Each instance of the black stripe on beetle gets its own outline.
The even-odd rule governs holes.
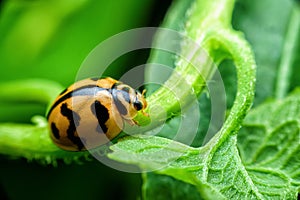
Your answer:
[[[111,90],[116,89],[116,87],[124,83],[121,82],[119,81],[117,82],[115,82],[112,86],[111,88],[113,89]]]
[[[130,89],[130,88],[126,86],[121,89],[121,90],[126,92],[129,93]]]
[[[117,90],[116,92],[117,94],[121,94],[125,101],[129,103],[131,103],[131,101],[129,93],[125,91],[121,90]],[[118,95],[116,95],[117,97],[118,99]]]
[[[77,96],[93,96],[98,92],[103,90],[107,90],[109,89],[99,87],[96,85],[87,85],[78,88],[74,90],[69,92],[60,98],[55,102],[51,108],[48,113],[47,118],[48,119],[51,113],[55,107],[56,107],[64,101],[72,97]]]
[[[51,129],[53,134],[56,139],[59,139],[60,137],[59,131],[55,124],[55,123],[52,122],[51,125]]]
[[[59,95],[61,95],[65,93],[68,89],[69,88],[65,88]]]
[[[90,78],[90,80],[95,81],[101,80],[99,79],[101,78],[93,77],[95,78]]]
[[[118,93],[120,93],[120,90],[118,90],[114,89],[112,92],[113,99],[116,106],[118,110],[121,115],[125,115],[127,114],[127,110],[126,108],[120,99],[119,100]],[[123,95],[122,93],[122,97],[123,96],[125,100],[126,101],[125,97]],[[127,92],[128,98],[130,98],[128,93]],[[126,92],[121,92],[124,93]]]
[[[108,109],[104,106],[102,105],[100,101],[96,100],[93,104],[92,102],[91,109],[92,113],[95,115],[98,121],[98,125],[96,129],[98,133],[106,133],[108,129],[106,125],[105,124],[109,118],[109,114]]]
[[[117,99],[115,99],[114,102],[118,110],[121,115],[126,115],[127,113],[127,109],[126,108],[122,103],[122,102]]]
[[[129,94],[130,88],[129,87],[125,87],[120,90],[122,95],[126,102],[131,103],[130,95]]]
[[[80,120],[80,116],[75,112],[68,108],[67,103],[63,103],[61,106],[61,114],[67,118],[69,122],[69,126],[67,130],[67,136],[73,143],[77,145],[79,151],[83,149],[84,146],[82,141],[81,141],[80,137],[76,136],[75,137],[76,127],[79,126]]]

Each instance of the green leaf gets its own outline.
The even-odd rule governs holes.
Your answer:
[[[245,120],[244,125],[238,137],[240,153],[244,162],[251,171],[269,171],[269,168],[273,169],[271,174],[276,174],[281,177],[284,183],[289,182],[290,187],[295,186],[299,188],[300,184],[300,131],[299,129],[300,91],[298,90],[282,101],[272,101],[260,106],[248,115]],[[261,113],[269,113],[269,115],[263,114]]]
[[[204,198],[211,199],[269,199],[296,199],[299,188],[299,125],[294,121],[299,117],[295,116],[291,116],[291,113],[299,113],[297,107],[290,103],[288,103],[280,109],[281,113],[277,116],[287,116],[288,122],[282,121],[282,118],[270,119],[270,115],[275,114],[279,111],[274,109],[275,105],[272,102],[267,104],[264,111],[255,110],[251,113],[258,113],[253,119],[250,114],[246,121],[252,119],[258,123],[257,127],[258,131],[250,130],[246,131],[243,129],[240,134],[245,135],[243,139],[239,137],[239,143],[250,138],[244,147],[245,151],[243,159],[241,162],[239,153],[236,147],[236,138],[229,134],[228,138],[217,144],[215,148],[209,149],[209,144],[201,148],[193,148],[161,138],[146,138],[141,137],[141,140],[134,138],[127,138],[131,141],[127,147],[126,143],[126,139],[119,141],[124,144],[117,144],[112,147],[114,151],[110,156],[112,158],[123,162],[136,164],[144,169],[149,170],[159,169],[159,167],[165,167],[157,172],[162,174],[172,176],[178,179],[197,186],[198,190]],[[144,192],[150,200],[154,195],[149,194],[151,189],[155,187],[153,182],[151,188],[147,180],[144,185],[150,189]],[[261,78],[269,86],[275,82],[277,76],[271,76],[272,82],[267,79],[264,80],[265,73]],[[164,181],[165,176],[155,176],[155,182]],[[172,124],[177,124],[172,119],[168,125],[171,136],[172,134]],[[258,101],[263,101],[269,93],[265,93],[261,90],[262,95]],[[266,136],[272,127],[277,127],[275,132],[273,129],[270,138]],[[281,166],[280,162],[286,163],[285,165],[291,168],[288,170]],[[259,142],[262,137],[268,143],[261,145]],[[169,185],[176,184],[170,179]],[[257,150],[257,156],[251,155]],[[168,128],[163,132],[167,134]],[[239,54],[235,51],[233,55]],[[255,157],[251,161],[251,156]],[[267,92],[274,91],[274,89]]]
[[[238,136],[238,145],[240,153],[236,147],[236,137],[231,137],[211,152],[207,146],[200,148],[193,148],[173,141],[168,139],[157,137],[132,137],[124,139],[120,141],[112,147],[113,152],[110,157],[123,162],[139,165],[142,169],[149,170],[158,169],[157,173],[171,176],[182,181],[195,185],[202,196],[207,199],[213,199],[217,196],[221,198],[228,199],[296,199],[300,184],[300,136],[299,128],[300,90],[296,92],[282,101],[273,101],[259,107],[250,112],[245,121],[244,127]],[[262,115],[267,112],[269,115]],[[241,154],[242,162],[239,159]]]
[[[187,14],[181,9],[186,7],[190,2],[186,1],[178,1],[173,4],[170,10],[163,25],[162,26],[174,29],[190,36],[196,40],[197,40],[194,35],[188,35],[198,31],[199,30],[203,30],[203,35],[205,35],[207,30],[214,29],[208,25],[214,25],[219,23],[217,22],[210,21],[210,18],[206,15],[199,17],[200,18],[195,17],[196,19],[193,27],[193,23],[189,22],[195,30],[188,31],[183,29],[186,23],[187,18],[188,14]],[[206,95],[202,95],[201,100],[199,104],[201,112],[201,120],[199,126],[199,134],[197,134],[195,139],[193,145],[197,146],[201,146],[203,144],[203,140],[208,128],[210,117],[210,99]],[[150,61],[148,62],[160,63],[169,66],[174,67],[176,62],[176,58],[168,53],[154,50],[151,54]],[[159,135],[163,136],[167,138],[173,138],[181,124],[181,116],[170,119],[164,126]],[[146,72],[146,81],[154,79],[154,81],[156,77],[161,77],[161,73],[160,70],[153,70],[150,65]],[[198,9],[202,8],[203,11],[214,13],[214,11],[219,9],[213,8],[209,12],[210,8],[205,8],[205,5],[200,5]],[[155,42],[164,42],[168,41],[165,36],[158,35]],[[186,135],[195,135],[195,132],[190,132],[187,126],[184,130]],[[214,57],[216,62],[218,61],[217,55],[225,55],[216,53],[211,56]],[[155,176],[158,182],[165,179],[164,177]],[[222,28],[215,26],[216,29],[222,31]],[[186,12],[190,12],[193,8],[188,8]],[[230,19],[223,16],[226,20],[222,19],[226,22],[229,19]],[[175,197],[178,190],[173,191]],[[230,106],[232,104],[234,97],[230,96],[232,100]],[[215,127],[215,133],[219,128],[220,127]],[[156,90],[151,87],[150,87],[150,91]],[[145,182],[144,185],[149,185],[150,183]],[[156,186],[152,183],[152,187],[156,188]],[[172,18],[176,15],[177,19]],[[201,24],[205,24],[202,28]],[[151,191],[151,187],[149,186],[149,190]],[[149,194],[146,190],[145,194]],[[190,192],[186,194],[190,196]],[[240,77],[241,81],[244,79]],[[148,195],[149,199],[152,197]],[[205,36],[201,37],[205,39]],[[218,47],[218,44],[214,45]],[[227,85],[233,85],[232,83]],[[124,154],[123,157],[127,157]],[[233,95],[235,93],[230,93]],[[218,197],[220,195],[215,195]],[[205,27],[206,24],[208,27]],[[180,197],[180,194],[177,196]],[[188,74],[191,75],[192,73]]]
[[[231,195],[235,195],[235,197],[255,194],[250,185],[250,181],[244,176],[245,172],[242,165],[239,161],[239,157],[234,140],[230,139],[214,152],[209,153],[207,148],[195,149],[167,139],[156,137],[145,138],[144,136],[139,138],[128,138],[120,141],[112,147],[113,152],[110,157],[123,162],[139,165],[142,169],[151,170],[158,170],[157,173],[168,175],[191,184],[195,185],[202,196],[208,199],[231,197]],[[242,182],[242,184],[237,184],[235,187],[235,178]],[[242,188],[235,188],[240,186],[241,187],[248,187],[246,191]],[[236,190],[236,192],[231,193],[229,189]]]
[[[143,175],[143,180],[145,184],[143,186],[143,199],[153,199],[154,196],[156,200],[175,199],[196,200],[201,200],[202,198],[198,192],[195,186],[188,184],[173,178],[169,176],[154,174],[156,173],[148,173]]]

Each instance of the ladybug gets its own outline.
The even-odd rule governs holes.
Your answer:
[[[145,90],[141,93],[129,86],[110,77],[101,79],[97,78],[85,79],[77,82],[62,91],[56,99],[50,109],[47,116],[49,127],[51,131],[50,135],[55,144],[62,149],[72,151],[80,151],[97,147],[108,142],[117,136],[121,132],[125,121],[131,125],[137,124],[133,119],[137,114],[138,111],[142,111],[143,115],[148,115],[143,111],[147,107],[147,103],[144,97]]]

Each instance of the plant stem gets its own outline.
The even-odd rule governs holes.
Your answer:
[[[195,1],[190,9],[186,12],[189,13],[188,20],[186,23],[186,38],[194,40],[198,47],[191,46],[189,42],[181,41],[182,47],[181,54],[176,61],[176,66],[173,73],[163,86],[147,98],[148,103],[150,108],[145,111],[150,112],[150,116],[153,120],[147,129],[150,129],[162,123],[167,119],[177,114],[194,100],[202,92],[206,85],[206,81],[210,79],[216,69],[210,58],[211,55],[203,53],[204,51],[209,52],[211,51],[213,47],[204,45],[216,30],[222,29],[225,27],[231,27],[231,17],[234,4],[234,0],[216,0],[212,1]],[[149,118],[139,114],[135,119],[141,125],[146,125],[150,122]],[[217,63],[225,57],[215,57],[212,59]],[[197,67],[200,55],[201,57],[201,66]],[[151,112],[151,106],[154,106],[158,108]],[[191,58],[189,63],[185,62],[187,58]]]
[[[25,79],[27,80],[22,80],[12,81],[0,84],[0,101],[2,102],[6,102],[13,103],[11,102],[24,103],[33,102],[48,105],[53,102],[56,97],[63,89],[63,87],[59,84],[55,82],[41,79]]]
[[[256,66],[253,54],[251,48],[241,33],[232,30],[231,23],[231,17],[235,1],[233,0],[225,0],[203,1],[199,0],[194,2],[191,9],[189,18],[187,22],[186,34],[193,39],[202,47],[203,47],[217,64],[226,59],[232,59],[235,63],[237,71],[238,81],[238,88],[236,98],[230,114],[221,130],[212,142],[219,145],[208,145],[212,147],[220,145],[225,139],[237,133],[245,116],[253,102],[256,70]],[[184,106],[189,104],[189,96],[195,95],[199,95],[213,72],[213,63],[209,62],[208,56],[200,69],[195,68],[192,64],[183,64],[185,62],[179,58],[174,72],[164,85],[168,87],[161,87],[147,99],[150,105],[159,105],[160,108],[151,116],[155,121],[154,126],[164,121],[163,117],[168,118],[175,114],[180,112],[180,106]],[[186,55],[190,53],[191,49],[189,45],[182,45],[182,54]],[[171,87],[182,92],[179,98],[171,92],[173,91],[167,89]],[[137,121],[142,124],[146,122],[145,118],[138,116]],[[192,62],[196,60],[199,54],[195,53]],[[185,82],[187,79],[191,87],[187,87]],[[192,88],[193,94],[191,94],[189,88]],[[150,124],[149,128],[154,127]],[[166,110],[167,116],[164,115]]]
[[[291,15],[290,20],[288,26],[286,35],[282,52],[282,57],[280,61],[278,72],[278,77],[276,87],[275,96],[277,99],[281,99],[285,97],[287,94],[289,90],[289,86],[290,78],[292,71],[292,66],[295,56],[295,48],[296,48],[299,35],[300,27],[300,3],[296,2],[295,1],[295,5],[293,6]]]
[[[237,32],[233,30],[224,30],[216,34],[216,40],[223,49],[230,54],[231,58],[234,62],[236,67],[238,83],[237,88],[237,92],[235,100],[233,106],[230,111],[230,113],[221,129],[218,133],[207,145],[208,147],[216,149],[225,141],[228,137],[236,135],[241,125],[244,118],[251,106],[253,101],[255,88],[256,72],[256,66],[253,54],[251,48],[245,39]]]

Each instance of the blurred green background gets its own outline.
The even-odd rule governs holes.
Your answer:
[[[81,64],[89,53],[101,42],[109,37],[129,29],[146,26],[158,26],[162,20],[165,13],[170,3],[170,0],[163,2],[146,0],[142,1],[134,0],[129,0],[125,2],[120,1],[72,0],[53,0],[49,1],[27,0],[9,0],[1,3],[0,14],[0,50],[1,82],[18,79],[31,78],[44,78],[56,81],[66,86],[74,82],[78,70]],[[33,106],[16,105],[12,106],[6,105],[0,105],[0,122],[7,121],[28,121],[33,114],[43,114],[44,108]],[[122,56],[115,62],[107,74],[117,78],[123,73],[131,67],[141,63],[145,63],[147,58],[147,51],[142,51]]]
[[[162,22],[165,12],[172,1],[146,0],[109,1],[99,0],[51,0],[47,1],[31,0],[7,0],[0,2],[0,55],[1,77],[0,82],[31,78],[43,78],[53,80],[67,86],[75,80],[77,71],[88,53],[102,41],[120,32],[134,28],[148,26],[157,26]],[[29,163],[25,160],[12,160],[1,157],[0,162],[0,199],[129,199],[136,199],[140,197],[141,178],[139,174],[128,174],[111,169],[98,162],[88,162],[82,165],[66,165],[62,163],[56,168],[49,166],[42,166],[34,162]],[[45,105],[27,104],[18,104],[0,103],[0,122],[29,122],[31,117],[36,114],[45,115]],[[107,74],[117,78],[129,68],[146,62],[149,52],[146,50],[122,56],[112,64]]]

